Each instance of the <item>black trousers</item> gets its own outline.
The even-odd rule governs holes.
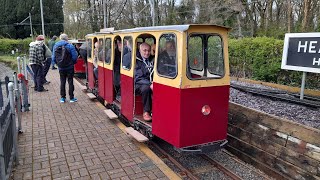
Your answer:
[[[150,87],[150,85],[144,85],[136,84],[135,86],[135,90],[136,94],[140,94],[142,95],[142,99],[143,103],[144,112],[148,112],[151,113],[152,107],[152,91]]]
[[[73,81],[74,73],[74,69],[69,69],[71,70],[61,70],[59,71],[60,77],[60,92],[61,98],[66,98],[66,82],[68,79],[69,89],[69,93],[70,99],[73,99],[74,97],[74,86]]]
[[[43,83],[47,82],[46,77],[47,74],[50,68],[51,63],[52,59],[53,58],[47,58],[44,64],[43,69]]]
[[[34,78],[35,88],[36,91],[42,91],[44,89],[43,84],[43,66],[41,65],[36,64],[32,64],[31,67],[34,74]]]

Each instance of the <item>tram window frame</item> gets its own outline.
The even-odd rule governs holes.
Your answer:
[[[104,62],[105,57],[104,54],[105,54],[104,51],[105,50],[104,45],[104,39],[103,38],[99,38],[98,41],[99,45],[98,50],[98,55],[97,53],[98,57],[98,62]]]
[[[175,79],[177,77],[178,73],[178,60],[177,49],[178,51],[177,44],[177,35],[174,33],[163,33],[159,38],[158,44],[158,48],[157,65],[157,73],[159,76],[171,79]],[[160,58],[158,57],[162,54],[161,53],[165,51],[165,47],[167,42],[169,42],[170,41],[174,41],[175,45],[175,74],[172,76],[167,75],[169,74],[164,74],[159,72]],[[170,35],[172,36],[173,34],[174,38],[169,40],[168,39],[168,38],[164,36],[170,36]],[[164,38],[164,43],[162,46],[161,38]]]
[[[92,57],[92,44],[93,40],[88,38],[87,41],[87,59],[93,58]]]
[[[207,38],[208,46],[207,44],[208,54],[208,64],[207,68],[208,74],[209,75],[217,76],[224,77],[225,73],[225,61],[224,57],[223,44],[221,36],[213,35],[208,35]],[[213,58],[211,61],[209,54],[214,52],[209,50],[210,46],[210,43],[209,38],[211,37],[219,37],[220,43],[221,44],[216,44],[216,47],[220,46],[220,49],[216,48],[218,54],[217,56],[213,56]],[[217,63],[219,65],[217,66],[210,67],[211,63],[213,64]],[[210,71],[213,70],[209,68],[218,68],[218,70],[214,72],[215,71]],[[222,70],[222,73],[220,74],[216,72],[220,70]],[[217,62],[214,61],[217,60]],[[208,77],[210,76],[206,76]]]
[[[131,51],[132,52],[128,51],[129,52],[125,54],[123,53],[125,45],[125,43],[122,44],[123,47],[122,48],[121,56],[122,62],[122,69],[129,71],[131,70],[132,66],[132,62],[133,54],[134,52],[132,48],[133,48],[133,37],[131,36],[126,36],[123,38],[123,42],[127,42],[126,45],[127,47],[127,43],[130,43],[131,40]],[[131,56],[130,62],[127,67],[126,65],[125,67],[124,62],[124,56],[128,54],[129,53],[131,53]],[[132,39],[130,40],[128,39]]]
[[[105,37],[105,47],[104,45],[105,51],[105,61],[103,61],[107,64],[111,64],[111,60],[112,48],[112,42],[111,38],[107,37],[106,39]]]
[[[188,79],[193,80],[213,79],[221,79],[225,77],[225,62],[224,51],[223,47],[224,43],[223,39],[220,34],[214,33],[192,33],[190,34],[189,34],[187,42],[187,50],[188,50],[187,54],[188,58],[187,65],[187,75]],[[222,53],[221,59],[223,62],[223,74],[219,75],[215,75],[215,74],[208,76],[208,73],[211,74],[208,69],[208,37],[210,37],[211,36],[215,36],[220,38],[221,40],[221,55]],[[197,37],[195,36],[201,37],[202,41],[202,51],[201,49],[202,54],[202,58],[201,62],[203,63],[203,69],[202,67],[201,73],[203,73],[203,75],[199,75],[194,73],[192,74],[197,75],[201,77],[192,77],[191,74],[191,70],[194,70],[200,72],[200,70],[195,69],[190,66],[190,56],[189,58],[190,49],[189,45],[190,41],[190,37]]]

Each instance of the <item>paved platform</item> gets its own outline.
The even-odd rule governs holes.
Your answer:
[[[59,179],[171,179],[175,176],[170,176],[170,170],[158,161],[153,161],[132,138],[128,137],[116,124],[113,120],[109,120],[103,111],[105,107],[97,105],[97,102],[89,100],[86,94],[82,92],[78,83],[75,83],[75,95],[78,99],[78,102],[72,103],[67,102],[63,104],[59,103],[59,75],[57,70],[50,70],[47,79],[52,82],[44,87],[50,90],[47,92],[36,92],[30,87],[30,96],[31,110],[22,114],[22,126],[24,133],[19,135],[19,159],[20,165],[16,166],[15,170],[13,174],[13,179],[32,179],[36,180]]]

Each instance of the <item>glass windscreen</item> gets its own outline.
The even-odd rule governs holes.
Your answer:
[[[124,37],[123,49],[122,56],[122,65],[123,69],[129,70],[131,69],[132,57],[132,45],[133,41],[131,36],[128,36]]]
[[[176,35],[171,33],[167,33],[169,34],[164,34],[160,37],[159,42],[158,49],[159,51],[157,61],[157,70],[158,74],[166,77],[173,78],[177,75],[177,56],[176,39]]]
[[[99,38],[98,45],[99,43],[98,48],[98,59],[100,62],[104,62],[105,57],[104,48],[103,38]]]
[[[223,47],[223,43],[221,38],[219,35],[205,34],[193,34],[189,36],[188,43],[188,77],[191,79],[195,79],[218,78],[223,78],[225,71],[224,66]]]
[[[106,38],[105,41],[105,55],[106,59],[105,57],[105,62],[108,64],[110,64],[111,60],[111,50],[112,52],[111,45],[111,38]]]
[[[87,47],[87,57],[88,59],[92,57],[92,53],[91,55],[92,51],[92,39],[87,39],[87,44],[88,42]]]

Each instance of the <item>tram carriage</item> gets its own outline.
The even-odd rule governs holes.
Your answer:
[[[97,32],[86,36],[91,51],[88,55],[88,89],[101,99],[137,130],[150,138],[156,136],[171,144],[183,152],[198,152],[211,151],[226,145],[230,78],[229,73],[228,46],[227,35],[229,28],[213,25],[174,25],[172,26],[145,27],[113,31]],[[143,42],[155,46],[153,82],[152,109],[152,122],[145,122],[142,117],[143,109],[141,96],[134,91],[134,77],[136,61],[136,54],[140,52],[138,45]],[[159,57],[168,41],[174,42],[176,51],[171,63],[163,62]],[[116,60],[121,60],[120,71],[120,88],[115,87],[114,79],[119,71],[115,69]],[[126,51],[131,54],[131,63],[123,62]],[[97,61],[98,71],[97,79],[94,74],[94,61]],[[117,52],[119,42],[121,42],[121,53]],[[121,96],[117,95],[119,89]],[[95,45],[100,46],[95,49]]]
[[[85,60],[80,56],[78,56],[77,61],[77,62],[74,67],[74,73],[77,74],[84,74],[84,76],[86,72],[85,67]],[[68,40],[69,43],[73,44],[78,52],[79,55],[79,51],[78,51],[80,46],[84,43],[85,43],[85,40]]]

